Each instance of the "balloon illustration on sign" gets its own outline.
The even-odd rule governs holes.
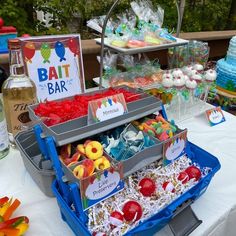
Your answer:
[[[209,117],[209,120],[212,122],[210,123],[216,124],[220,123],[222,121],[223,117],[222,113],[218,111],[214,110],[215,111],[212,111]]]
[[[170,161],[171,161],[180,156],[183,151],[185,147],[185,140],[181,138],[178,138],[172,143],[171,144],[167,149],[166,152],[165,156],[166,154],[166,159]]]
[[[44,60],[43,59],[43,63],[50,63],[49,59],[51,55],[51,50],[49,44],[45,43],[42,43],[40,50],[40,52]]]
[[[58,41],[55,43],[55,51],[57,55],[60,59],[60,62],[64,61],[62,60],[66,61],[66,58],[64,57],[65,55],[65,49],[64,44]]]
[[[26,62],[32,63],[32,60],[30,60],[34,57],[35,53],[35,45],[31,42],[27,42],[24,47],[23,50],[23,52],[25,59]]]
[[[74,38],[71,38],[68,42],[68,46],[71,52],[74,53],[74,57],[77,55],[79,55],[78,41]]]
[[[110,105],[111,107],[112,103],[112,99],[108,98],[108,102]]]

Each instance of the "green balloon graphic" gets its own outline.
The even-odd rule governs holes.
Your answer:
[[[40,50],[40,52],[44,60],[43,63],[50,63],[49,59],[51,55],[51,49],[49,45],[50,44],[44,43],[42,43]]]

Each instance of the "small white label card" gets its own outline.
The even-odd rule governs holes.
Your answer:
[[[211,125],[209,126],[214,126],[221,123],[225,121],[225,118],[223,113],[221,109],[221,107],[217,107],[210,109],[206,111],[206,115],[209,123]]]
[[[95,100],[89,102],[88,109],[88,124],[96,123],[99,122],[111,119],[124,114],[128,112],[127,106],[126,102],[122,93],[114,95]]]
[[[123,171],[123,167],[121,163],[119,163],[116,165],[104,170],[93,174],[93,175],[86,178],[80,180],[80,191],[83,209],[85,210],[107,198],[117,193],[123,189],[124,188]]]
[[[187,129],[185,129],[185,130],[178,134],[174,136],[170,139],[166,141],[163,145],[163,166],[165,166],[169,164],[173,161],[181,156],[185,153],[185,150],[187,138]]]

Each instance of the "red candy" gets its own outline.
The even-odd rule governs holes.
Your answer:
[[[71,100],[67,99],[60,101],[48,101],[41,103],[36,107],[34,111],[37,116],[41,117],[45,124],[49,126],[55,125],[60,123],[87,115],[88,109],[88,105],[89,101],[90,101],[110,96],[121,93],[123,93],[125,99],[127,103],[135,101],[139,99],[141,95],[134,93],[130,92],[124,89],[117,89],[109,88],[108,90],[102,93],[98,93],[93,95],[77,95]]]
[[[113,211],[110,216],[110,220],[111,224],[112,227],[116,227],[122,224],[124,220],[123,214],[117,211]]]
[[[136,221],[140,219],[142,215],[142,208],[140,204],[137,202],[132,200],[127,202],[126,202],[123,207],[122,212],[123,210],[124,215],[123,215],[126,221]]]
[[[156,188],[155,182],[152,179],[148,178],[143,178],[139,183],[140,189],[139,191],[141,192],[143,196],[149,197],[155,192]]]
[[[172,193],[175,192],[175,188],[173,184],[174,183],[168,182],[167,181],[163,183],[162,187],[165,191],[172,192]]]
[[[147,46],[147,43],[143,41],[135,40],[129,40],[127,44],[127,47],[132,48],[138,48]]]
[[[184,184],[188,182],[190,178],[189,178],[188,174],[184,171],[183,171],[181,172],[180,172],[177,178],[177,179],[183,183]]]
[[[195,181],[198,181],[201,177],[201,173],[200,169],[195,166],[191,166],[189,167],[184,171],[188,174],[189,178],[190,179],[196,178],[195,179]]]

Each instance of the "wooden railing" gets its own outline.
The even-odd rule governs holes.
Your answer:
[[[199,32],[181,33],[180,38],[191,40],[196,40],[208,42],[208,44],[210,47],[210,59],[217,59],[225,56],[228,48],[229,41],[232,37],[236,35],[236,30],[229,31],[219,31]],[[84,67],[85,78],[89,85],[91,85],[92,78],[99,76],[99,64],[97,60],[97,56],[99,56],[100,52],[100,46],[96,44],[95,40],[82,40],[82,47]],[[167,65],[167,50],[159,50],[161,51],[150,52],[146,54],[150,59],[154,59],[158,58],[161,65]],[[0,54],[0,65],[4,67],[8,72],[8,54]]]

